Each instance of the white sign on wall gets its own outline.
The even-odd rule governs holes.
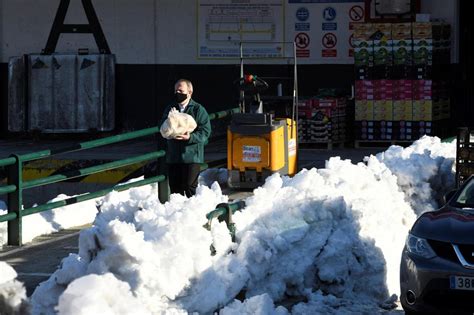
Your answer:
[[[353,57],[352,37],[354,23],[359,23],[364,21],[364,0],[358,0],[288,0],[288,7],[286,11],[286,37],[290,40],[294,40],[296,44],[296,53],[299,58],[301,63],[324,64],[351,64],[354,62]]]
[[[282,56],[284,49],[284,7],[283,0],[198,0],[197,21],[198,21],[197,40],[198,58],[218,59],[223,58],[240,58],[240,42],[250,42],[253,44],[244,44],[243,49],[244,57],[278,57]]]

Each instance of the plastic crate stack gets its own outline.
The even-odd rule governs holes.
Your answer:
[[[450,113],[449,88],[446,79],[446,67],[450,61],[450,28],[449,24],[426,22],[410,23],[364,23],[355,25],[354,33],[356,78],[355,87],[355,140],[415,140],[426,134],[442,136],[445,131]]]
[[[345,141],[346,137],[346,115],[347,99],[343,97],[333,98],[316,98],[302,99],[298,105],[298,120],[299,126],[298,135],[300,143],[340,143]]]

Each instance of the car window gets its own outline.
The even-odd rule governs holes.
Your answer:
[[[461,192],[456,200],[456,204],[457,203],[461,206],[466,207],[470,207],[474,208],[474,180],[471,180],[464,188]]]

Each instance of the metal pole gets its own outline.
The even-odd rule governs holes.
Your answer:
[[[8,221],[8,239],[7,244],[11,246],[22,246],[22,211],[21,213],[22,205],[22,161],[18,155],[12,155],[9,157],[13,157],[16,159],[16,163],[7,167],[8,177],[8,185],[16,185],[16,190],[8,194],[8,213],[15,213],[16,217],[14,220]]]
[[[164,203],[168,201],[169,201],[170,194],[169,181],[169,177],[167,164],[162,162],[158,164],[159,174],[165,175],[165,180],[162,181],[158,183],[158,198],[160,203]]]
[[[295,126],[296,131],[295,129],[296,136],[295,134],[296,146],[297,155],[296,158],[296,173],[298,169],[298,161],[299,157],[298,150],[298,131],[299,127],[298,122],[299,117],[298,116],[298,89],[297,68],[297,63],[296,48],[296,44],[297,43],[293,42],[294,64],[294,79],[293,100],[293,117],[296,119],[294,120]]]
[[[240,79],[242,80],[244,79],[243,60],[243,45],[241,41],[240,44]],[[243,113],[245,113],[245,92],[242,90],[240,90],[240,100],[241,104],[240,105],[242,114]]]

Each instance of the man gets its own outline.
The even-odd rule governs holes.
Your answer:
[[[208,113],[203,106],[196,102],[191,98],[193,91],[193,85],[189,80],[181,79],[175,83],[175,101],[164,110],[163,117],[160,124],[160,127],[167,118],[169,112],[173,107],[182,112],[190,115],[195,119],[197,126],[193,132],[179,135],[172,139],[167,140],[167,145],[166,160],[168,164],[169,184],[171,193],[177,193],[184,194],[189,197],[195,194],[198,182],[198,178],[200,170],[200,164],[204,162],[204,147],[211,133],[211,127]]]

